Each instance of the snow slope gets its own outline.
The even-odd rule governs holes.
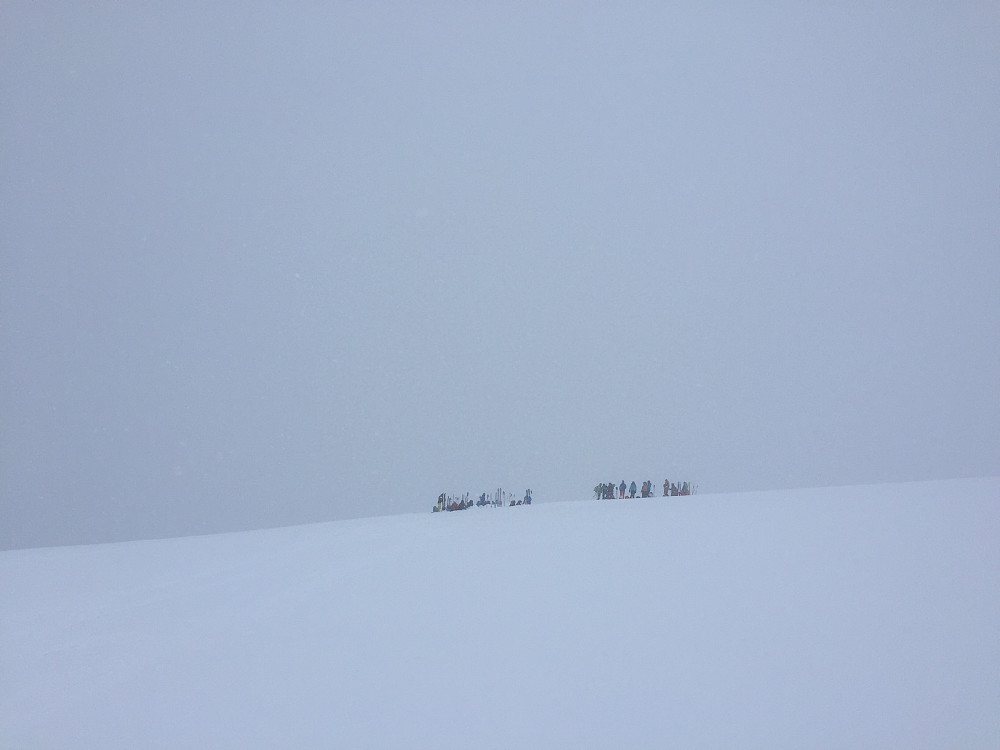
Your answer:
[[[644,748],[1000,748],[1000,478],[876,486],[625,501],[549,502],[526,507],[378,518],[219,536],[0,553],[0,748]]]

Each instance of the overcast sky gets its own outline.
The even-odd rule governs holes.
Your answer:
[[[5,547],[141,538],[430,509],[438,493],[533,488],[536,500],[586,498],[601,481],[689,479],[706,492],[1000,475],[1000,8],[994,3],[763,4],[677,5],[577,3],[14,3],[0,6],[0,517]]]

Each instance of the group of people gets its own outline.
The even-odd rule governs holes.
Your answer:
[[[490,493],[484,492],[475,500],[470,499],[469,492],[459,496],[454,496],[443,493],[439,496],[437,502],[432,508],[432,512],[454,511],[463,510],[474,507],[511,507],[531,504],[532,498],[532,491],[528,488],[522,498],[516,498],[514,493],[509,491],[500,488]]]
[[[656,489],[652,481],[648,480],[642,483],[641,488],[633,480],[629,486],[623,479],[617,486],[612,482],[595,486],[594,490],[596,499],[635,498],[638,491],[641,498],[656,497]],[[692,494],[691,484],[687,481],[676,483],[672,483],[666,478],[663,484],[662,497],[673,496],[684,496]]]
[[[499,488],[491,492],[483,492],[477,499],[472,499],[469,493],[458,495],[440,494],[435,504],[432,508],[432,512],[447,512],[463,510],[475,507],[512,507],[532,504],[532,493],[530,489],[525,490],[523,497],[517,497],[515,493]],[[652,498],[657,496],[657,488],[651,480],[643,481],[640,487],[634,480],[628,485],[623,479],[619,484],[611,483],[602,483],[595,486],[594,491],[596,499]],[[662,497],[692,495],[694,490],[691,483],[687,481],[673,483],[665,478],[662,488]]]

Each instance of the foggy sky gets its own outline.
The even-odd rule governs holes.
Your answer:
[[[13,2],[0,9],[0,545],[12,547],[143,538],[399,512],[428,511],[438,493],[533,488],[536,500],[584,498],[599,481],[689,479],[706,492],[1000,475],[1000,11],[994,3],[887,3],[818,9],[775,3],[762,8],[554,3],[303,3],[76,4]]]

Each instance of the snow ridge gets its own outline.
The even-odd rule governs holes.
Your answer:
[[[1000,733],[1000,478],[618,501],[545,502],[542,498],[514,513],[422,513],[216,536],[0,553],[0,746],[81,748],[262,747],[608,748],[613,747],[998,747]]]

